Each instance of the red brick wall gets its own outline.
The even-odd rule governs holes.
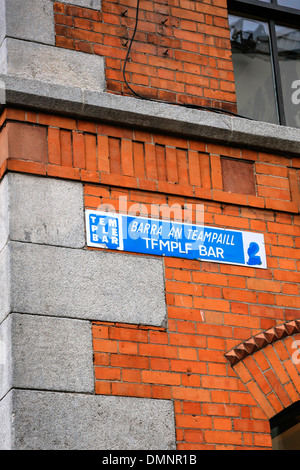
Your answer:
[[[231,208],[226,215],[222,212],[214,217],[207,215],[207,223],[257,231],[272,228],[271,232],[284,237],[279,241],[285,241],[284,235],[298,234],[291,227],[291,223],[298,225],[298,215],[300,201],[299,184],[300,163],[298,157],[276,155],[258,151],[219,145],[193,139],[186,139],[127,128],[118,127],[99,122],[89,122],[47,114],[8,109],[2,115],[0,122],[0,166],[3,165],[2,172],[6,169],[38,172],[42,174],[116,186],[169,194],[168,204],[171,204],[170,196],[183,196],[186,202],[197,200],[209,200],[226,204],[238,204],[236,209]],[[250,164],[254,182],[254,193],[245,194],[245,182],[239,178],[239,165]],[[224,171],[222,163],[225,159],[234,164],[235,182],[232,178],[232,171]],[[280,211],[278,215],[269,219],[268,208]],[[33,138],[35,145],[21,145],[26,137],[30,143]],[[243,221],[240,216],[241,211],[250,221]],[[259,221],[260,213],[264,214],[265,220]],[[289,246],[292,255],[294,245]],[[285,229],[279,224],[284,223]]]
[[[299,369],[291,363],[293,336],[270,345],[232,367],[224,354],[258,333],[300,317],[299,283],[300,273],[299,161],[295,158],[218,145],[107,125],[100,122],[90,122],[29,111],[6,109],[0,119],[0,178],[7,171],[18,171],[83,181],[86,207],[95,209],[102,204],[110,204],[118,210],[120,196],[127,197],[127,208],[136,203],[141,214],[145,211],[149,214],[151,204],[157,206],[158,216],[163,216],[163,209],[173,205],[204,204],[204,224],[260,232],[265,236],[268,270],[172,258],[165,258],[165,285],[168,320],[167,328],[155,328],[145,325],[93,323],[95,362],[95,393],[168,399],[174,402],[178,449],[270,448],[269,411],[271,406],[274,413],[300,398]],[[245,194],[243,181],[234,181],[234,192],[230,192],[231,176],[230,163],[237,172],[239,164],[248,164],[247,175],[254,184],[254,194]],[[21,143],[31,139],[33,134],[38,137],[29,152]],[[268,395],[268,407],[262,399],[262,392]],[[273,348],[280,360],[274,361]],[[222,165],[223,159],[229,159],[230,164]]]
[[[170,0],[166,3],[162,1],[141,0],[140,4],[138,28],[131,50],[130,61],[127,65],[126,79],[133,90],[142,96],[180,104],[187,103],[199,106],[210,106],[222,108],[231,111],[236,111],[236,101],[227,16],[227,0],[188,1]],[[132,95],[126,84],[122,73],[123,65],[134,29],[136,12],[136,1],[118,0],[102,0],[102,12],[62,4],[58,2],[54,4],[56,27],[56,42],[57,46],[105,56],[107,91]]]
[[[118,211],[134,209],[136,214],[163,217],[170,206],[191,207],[190,220],[196,221],[197,204],[203,204],[205,225],[264,233],[268,270],[174,258],[164,258],[165,289],[168,319],[165,329],[142,325],[92,322],[96,394],[131,396],[173,400],[175,407],[177,449],[269,449],[271,445],[269,418],[300,398],[300,367],[292,361],[294,341],[299,338],[299,324],[292,322],[300,317],[299,283],[300,275],[299,158],[256,151],[254,142],[251,150],[145,131],[35,112],[7,108],[0,117],[0,179],[8,170],[81,181],[84,185],[85,207],[95,209],[108,203]],[[171,0],[166,2],[141,0],[139,22],[126,76],[133,89],[143,96],[175,103],[219,107],[229,111],[237,110],[231,59],[226,0],[187,1]],[[132,95],[123,80],[122,68],[135,23],[136,2],[121,0],[103,0],[101,12],[54,2],[57,46],[103,56],[105,60],[107,92]],[[263,337],[261,349],[248,350],[253,337],[261,333]],[[121,195],[126,205],[119,206]]]

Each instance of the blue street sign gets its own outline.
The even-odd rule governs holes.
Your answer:
[[[213,262],[255,267],[265,269],[267,268],[264,238],[263,234],[219,228],[207,226],[176,222],[169,220],[139,217],[115,213],[86,210],[87,246],[128,252],[149,254],[159,256],[168,256]]]

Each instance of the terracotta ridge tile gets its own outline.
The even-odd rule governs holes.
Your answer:
[[[236,346],[229,351],[224,354],[225,357],[232,366],[236,365],[236,364],[244,359],[248,356],[253,354],[257,351],[287,336],[291,336],[295,334],[300,332],[300,319],[296,319],[273,327],[261,332]]]

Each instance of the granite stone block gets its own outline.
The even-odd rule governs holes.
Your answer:
[[[0,221],[2,204],[5,218],[9,217],[9,232],[11,240],[52,245],[80,248],[85,247],[84,204],[83,187],[81,183],[59,179],[47,178],[16,173],[8,173],[0,185]],[[2,236],[0,227],[0,245],[6,240],[5,229]],[[4,213],[8,204],[9,214]],[[1,201],[1,194],[3,194],[3,205]]]
[[[98,10],[100,11],[101,9],[101,0],[62,0],[62,3],[69,4],[67,5],[72,5],[81,7],[86,8]]]
[[[105,87],[105,82],[104,59],[99,56],[43,44],[25,41],[12,38],[6,38],[3,42],[0,49],[0,74],[22,78],[36,80],[36,81],[82,89],[83,90],[104,91]]]
[[[71,319],[11,313],[0,326],[0,347],[3,343],[3,361],[0,356],[0,398],[6,394],[11,388],[22,388],[40,390],[54,390],[59,391],[93,393],[94,387],[93,353],[91,327],[90,322],[75,319]]]
[[[55,45],[54,15],[53,12],[53,0],[0,0],[0,44],[1,44],[5,36],[30,41],[51,45]]]
[[[5,176],[0,185],[0,253],[8,241],[9,235],[9,225],[8,202],[8,180]]]
[[[11,309],[11,295],[10,272],[10,250],[7,244],[0,253],[0,324],[4,318],[10,313]]]
[[[9,246],[10,254],[11,300],[10,304],[12,311],[26,313],[93,320],[97,320],[161,326],[165,323],[166,311],[164,281],[163,260],[158,258],[127,254],[119,252],[110,252],[94,250],[82,250],[26,243],[10,242]]]
[[[13,413],[13,423],[12,450],[176,450],[175,439],[175,429],[173,405],[172,401],[126,397],[102,396],[41,391],[13,390],[6,399],[6,403],[0,403],[0,417],[2,407],[7,406],[2,412],[5,417],[6,427],[9,431],[10,414]],[[9,445],[9,438],[4,436],[4,444]],[[3,445],[0,440],[0,450]]]

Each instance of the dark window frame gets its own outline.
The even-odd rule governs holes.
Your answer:
[[[284,107],[284,101],[281,81],[276,33],[276,24],[278,24],[293,28],[299,29],[300,21],[300,10],[277,5],[277,0],[271,0],[272,3],[265,3],[259,0],[227,0],[228,6],[228,13],[233,15],[242,16],[267,22],[269,24],[270,38],[270,43],[274,75],[277,105],[279,121],[279,125],[286,125],[286,121]]]
[[[286,431],[290,429],[295,425],[299,424],[300,420],[300,401],[298,401],[283,410],[269,420],[270,424],[271,434],[272,439],[276,438]]]

